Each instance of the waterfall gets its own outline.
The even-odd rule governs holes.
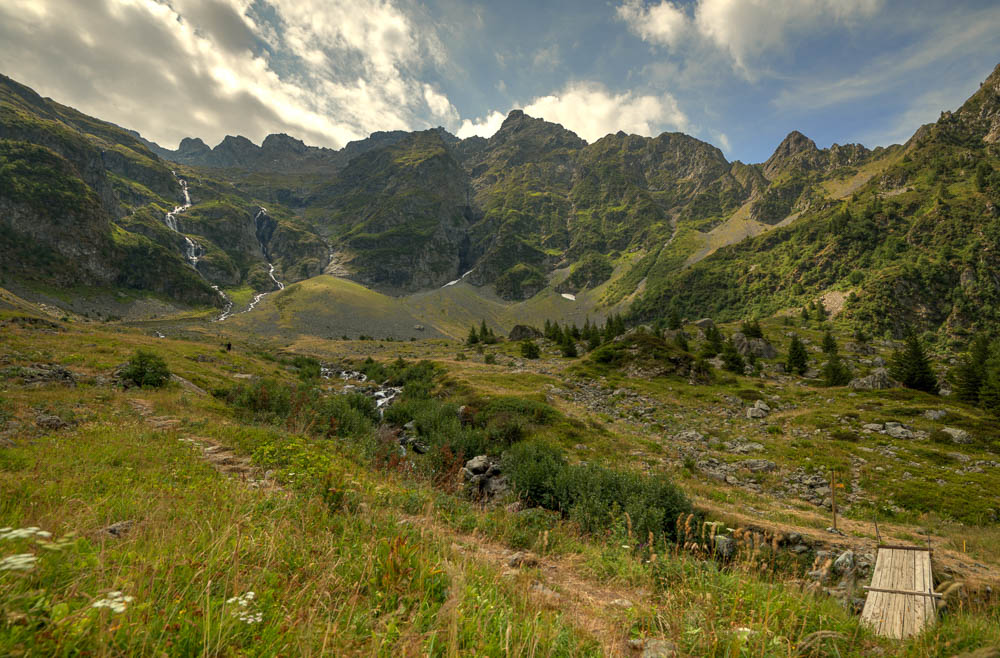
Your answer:
[[[260,223],[262,217],[267,217],[267,210],[260,206],[257,213],[254,217],[254,223],[258,240],[262,254],[269,265],[269,270],[268,274],[274,285],[274,290],[256,293],[247,308],[243,313],[247,313],[253,310],[264,297],[271,292],[283,290],[285,286],[282,282],[277,279],[275,275],[275,268],[263,239],[261,236]]]
[[[187,181],[177,176],[175,170],[170,171],[180,185],[184,198],[184,204],[176,207],[170,212],[166,213],[164,220],[166,226],[176,233],[180,233],[177,222],[176,216],[191,208],[191,202]],[[191,238],[182,234],[185,244],[185,257],[189,264],[197,271],[197,264],[205,252],[204,248],[197,242]],[[233,304],[230,298],[216,285],[211,285],[224,302],[224,311],[213,321],[217,322],[224,320],[231,315]]]

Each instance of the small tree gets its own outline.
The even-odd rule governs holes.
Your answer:
[[[805,346],[797,335],[793,335],[789,349],[788,356],[786,362],[786,369],[799,375],[804,375],[808,367],[808,356]]]
[[[568,358],[574,358],[578,356],[575,342],[570,335],[566,335],[561,345],[562,356]]]
[[[823,368],[823,378],[825,386],[843,386],[849,383],[851,378],[850,370],[846,366],[838,354],[832,353]]]
[[[810,314],[807,306],[803,306],[801,312],[801,319],[804,326],[807,325],[810,319]]]
[[[670,330],[675,331],[681,328],[681,319],[680,315],[676,307],[672,308],[668,320],[668,325],[667,325]]]
[[[838,350],[838,347],[835,339],[832,334],[832,332],[828,329],[825,333],[822,342],[822,348],[823,352],[829,355],[837,354]]]
[[[170,375],[169,369],[163,359],[154,353],[139,349],[131,358],[121,373],[122,380],[127,383],[145,388],[158,388],[164,386],[169,379]]]
[[[686,336],[683,331],[679,331],[675,334],[674,341],[676,346],[680,349],[684,351],[689,351],[689,345]]]
[[[480,342],[479,334],[477,332],[474,326],[470,328],[470,331],[466,341],[467,345],[471,346],[475,345]]]
[[[989,339],[984,335],[980,334],[975,337],[968,353],[963,356],[951,374],[955,385],[956,398],[976,405],[980,400],[980,393],[987,377],[987,363],[990,357]]]
[[[907,335],[903,349],[895,351],[890,361],[890,375],[908,388],[933,393],[937,393],[937,380],[921,342],[914,332],[910,331]]]
[[[727,340],[724,344],[722,349],[721,356],[724,368],[729,371],[739,374],[744,372],[745,363],[742,357],[733,344],[731,340]]]
[[[758,320],[756,319],[750,321],[744,321],[741,327],[741,331],[747,338],[763,338],[763,332]]]
[[[530,340],[524,340],[521,344],[521,357],[528,359],[538,359],[540,356],[540,350],[537,344]]]

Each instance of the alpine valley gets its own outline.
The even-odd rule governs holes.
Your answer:
[[[775,656],[995,658],[1000,655],[1000,79],[999,66],[961,106],[888,148],[817,143],[793,130],[763,163],[729,162],[719,148],[683,133],[609,134],[590,143],[558,124],[511,110],[493,136],[460,139],[443,128],[375,133],[335,151],[274,133],[260,143],[229,135],[213,148],[191,135],[170,151],[129,129],[86,115],[0,75],[0,656]],[[614,20],[643,19],[653,10],[694,32],[705,6],[624,2]],[[148,2],[171,34],[200,39],[165,3]],[[209,24],[232,6],[183,3]],[[254,19],[277,12],[268,3],[240,3]]]

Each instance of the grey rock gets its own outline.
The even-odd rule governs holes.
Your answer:
[[[777,464],[772,461],[764,459],[750,459],[739,462],[741,466],[753,472],[770,472],[777,469]]]
[[[531,340],[541,338],[543,334],[537,329],[527,325],[520,324],[514,326],[509,333],[509,340],[514,341]]]
[[[716,535],[714,538],[714,553],[718,556],[724,559],[728,559],[732,557],[735,552],[735,542],[730,537],[723,535]]]
[[[103,534],[109,535],[115,538],[122,538],[132,529],[135,523],[133,520],[126,520],[117,522],[105,527],[98,531],[98,534],[105,535]]]
[[[973,442],[971,437],[967,431],[955,428],[946,427],[941,430],[950,436],[953,442],[957,444],[970,444]]]
[[[835,573],[844,574],[854,569],[855,563],[854,551],[848,550],[844,552],[834,561],[833,566]]]
[[[757,407],[751,407],[746,410],[746,417],[749,419],[762,419],[768,416],[768,412],[761,409]]]
[[[881,390],[900,386],[900,384],[892,379],[885,368],[880,367],[867,376],[853,379],[848,383],[849,388],[856,390]]]
[[[39,427],[47,430],[54,431],[69,427],[69,423],[66,422],[58,416],[50,414],[46,414],[42,413],[37,415],[35,419],[35,424]]]
[[[885,430],[886,434],[893,438],[902,439],[910,439],[915,437],[912,431],[898,424],[887,423]]]
[[[487,455],[479,455],[467,461],[464,468],[474,474],[480,474],[485,473],[489,466],[489,461]]]
[[[882,432],[885,428],[884,424],[869,423],[862,426],[863,431],[872,432]]]
[[[630,639],[627,644],[630,650],[642,658],[674,658],[677,654],[676,647],[670,642],[666,640],[653,638],[645,639]]]
[[[935,420],[935,421],[943,419],[947,414],[946,410],[935,409],[927,410],[923,413],[924,417],[930,420]]]
[[[512,568],[529,567],[534,567],[538,565],[538,561],[536,557],[528,552],[518,551],[509,557],[507,561],[508,566]]]

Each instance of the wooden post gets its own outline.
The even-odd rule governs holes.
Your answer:
[[[831,470],[830,482],[831,494],[831,503],[833,518],[833,530],[837,532],[837,518],[836,495],[836,471]]]

